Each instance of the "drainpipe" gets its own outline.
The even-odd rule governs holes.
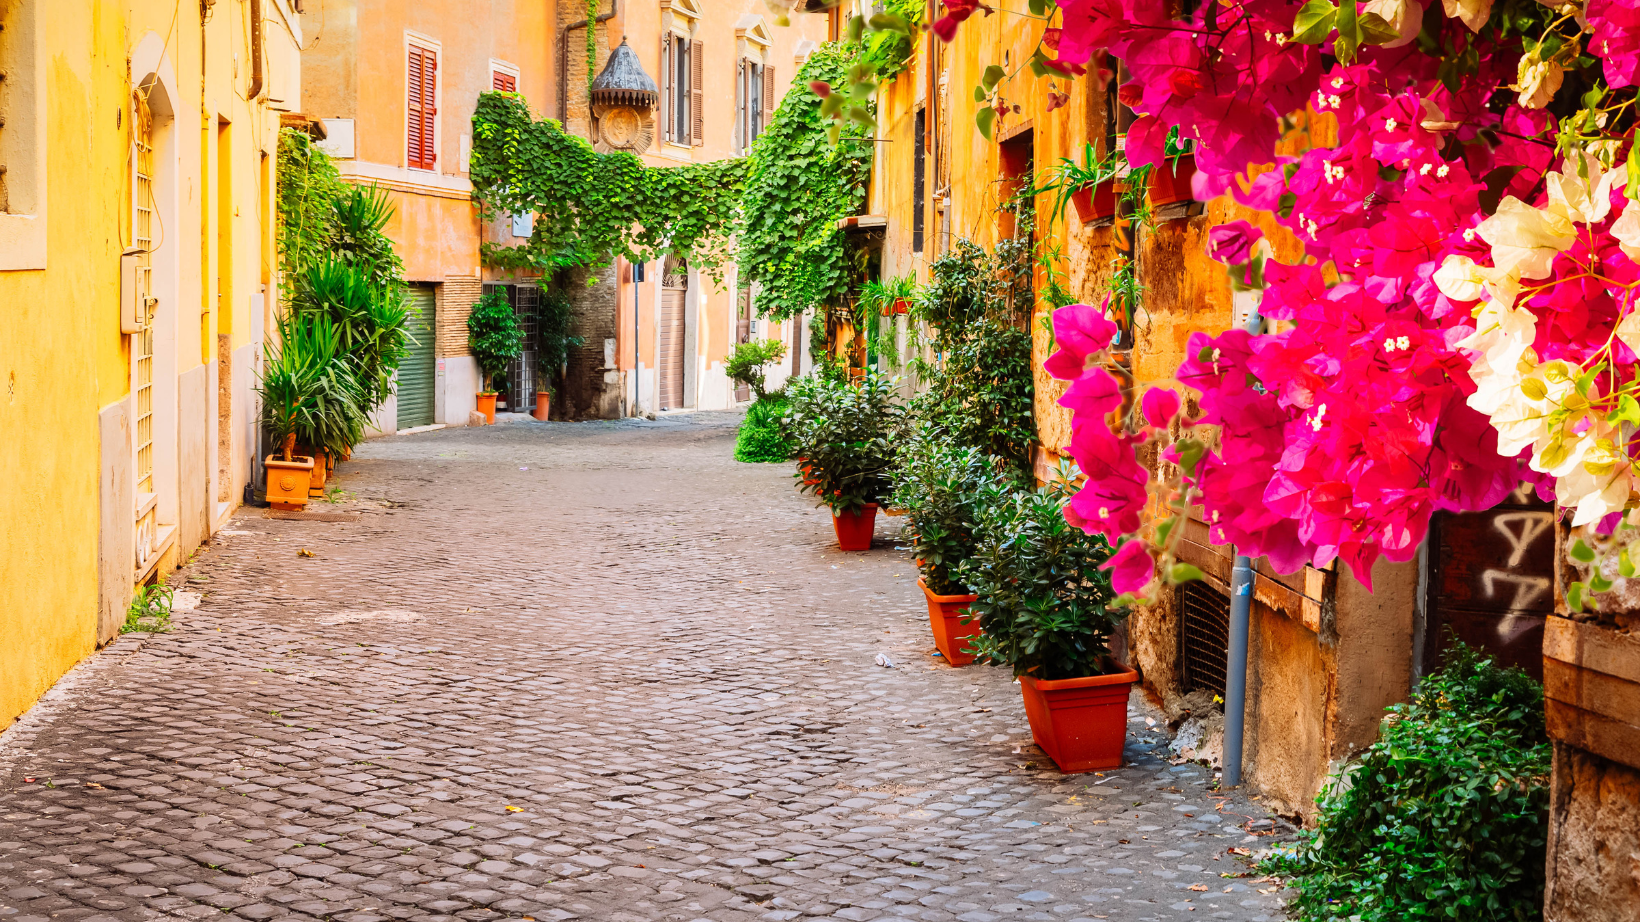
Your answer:
[[[560,55],[558,73],[559,105],[559,121],[562,125],[567,122],[568,92],[568,35],[572,30],[588,27],[588,20],[582,19],[561,28],[559,37]],[[604,23],[618,15],[620,0],[611,0],[611,8],[609,12],[597,16],[594,23]],[[595,61],[589,61],[589,72],[595,65]]]
[[[254,101],[260,96],[263,86],[263,0],[250,0],[250,32],[252,81],[247,96],[247,100]]]
[[[1250,608],[1253,586],[1252,558],[1244,555],[1235,555],[1232,569],[1230,617],[1227,657],[1227,672],[1224,708],[1225,717],[1222,759],[1222,782],[1224,786],[1240,786],[1242,779],[1242,761],[1244,738],[1245,697]],[[1247,331],[1257,336],[1262,330],[1263,320],[1256,306],[1245,324]]]

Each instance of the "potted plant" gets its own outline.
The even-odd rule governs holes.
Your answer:
[[[976,448],[957,445],[939,428],[927,424],[898,448],[893,503],[905,511],[905,529],[920,572],[918,583],[926,597],[933,637],[942,657],[952,666],[968,666],[974,657],[967,647],[981,631],[981,620],[968,609],[976,601],[959,572],[973,557],[979,544],[976,527],[979,511],[995,501],[999,492],[1022,488],[1023,482],[1005,460],[989,457]]]
[[[860,552],[870,547],[878,504],[891,488],[889,474],[893,459],[893,443],[903,414],[894,399],[894,379],[867,371],[856,384],[828,376],[812,376],[810,386],[793,389],[790,427],[800,460],[798,477],[802,491],[813,495],[831,510],[840,549]]]
[[[1120,766],[1125,738],[1129,693],[1138,673],[1110,657],[1108,642],[1127,612],[1108,608],[1114,596],[1108,574],[1098,568],[1112,553],[1104,540],[1068,523],[1062,512],[1072,490],[1062,479],[1037,489],[1002,493],[980,513],[978,551],[958,572],[977,597],[970,609],[983,620],[984,632],[972,645],[979,659],[1011,667],[1020,685],[1033,738],[1064,772],[1071,773]]]
[[[279,320],[279,342],[266,344],[266,359],[259,389],[263,406],[263,419],[280,451],[264,460],[268,472],[266,494],[274,508],[299,509],[305,505],[315,482],[316,457],[295,453],[297,443],[334,457],[359,440],[364,426],[364,396],[350,358],[343,353],[339,331],[329,318],[320,314],[289,313]]]
[[[1192,180],[1196,170],[1192,143],[1187,139],[1181,142],[1178,136],[1178,126],[1173,126],[1164,142],[1165,162],[1156,166],[1149,171],[1148,182],[1148,198],[1152,206],[1193,200]]]
[[[477,409],[484,414],[488,424],[494,424],[497,393],[492,387],[495,377],[505,373],[509,363],[523,352],[523,334],[517,323],[516,314],[504,291],[494,288],[475,303],[468,318],[469,346],[481,373],[481,387],[477,395]]]
[[[567,363],[570,351],[584,344],[584,337],[570,334],[574,319],[573,306],[565,293],[556,289],[542,290],[537,319],[537,388],[534,418],[546,422],[550,417],[550,400],[555,389],[553,384]]]
[[[1084,224],[1115,217],[1117,211],[1118,199],[1122,191],[1119,179],[1125,163],[1118,151],[1100,161],[1092,144],[1085,144],[1083,163],[1078,164],[1072,157],[1060,158],[1057,166],[1051,170],[1047,189],[1056,190],[1054,213],[1055,217],[1063,217],[1068,205],[1074,205],[1079,220]]]

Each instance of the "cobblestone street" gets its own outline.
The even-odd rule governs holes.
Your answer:
[[[1097,775],[1062,776],[1031,742],[1017,688],[1001,668],[944,666],[934,652],[913,562],[893,544],[898,521],[881,517],[872,552],[839,553],[828,516],[792,489],[789,466],[733,462],[734,413],[637,421],[450,429],[364,443],[340,473],[341,501],[292,517],[247,508],[171,582],[204,598],[159,635],[127,635],[83,665],[0,739],[0,921],[189,918],[388,920],[871,920],[1282,919],[1281,896],[1228,850],[1268,845],[1273,821],[1242,798],[1215,795],[1200,764],[1170,764],[1156,710],[1134,698],[1126,768]]]

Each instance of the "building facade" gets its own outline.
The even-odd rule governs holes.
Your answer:
[[[7,391],[0,408],[0,457],[20,484],[0,499],[0,521],[5,521],[0,630],[0,727],[9,723],[79,659],[118,634],[136,586],[161,578],[222,526],[253,478],[257,425],[255,378],[273,287],[274,154],[281,116],[299,109],[301,24],[290,0],[207,2],[183,8],[153,0],[114,4],[14,0],[0,7],[0,164],[0,304],[0,361]]]

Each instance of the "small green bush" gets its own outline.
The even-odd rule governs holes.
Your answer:
[[[1545,732],[1542,687],[1519,669],[1505,669],[1460,643],[1453,645],[1441,670],[1425,678],[1410,702],[1390,707],[1378,741],[1328,783],[1319,800],[1318,830],[1306,834],[1296,853],[1266,862],[1266,871],[1292,876],[1300,896],[1291,906],[1305,922],[1340,919],[1379,922],[1440,919],[1467,922],[1519,922],[1540,919],[1544,889],[1550,747]]]
[[[737,434],[735,457],[737,461],[753,463],[786,462],[793,458],[793,444],[783,428],[782,421],[788,410],[787,402],[783,398],[771,397],[758,400],[749,407]]]
[[[977,521],[982,507],[997,500],[997,491],[1022,489],[1025,482],[1008,464],[975,448],[956,444],[941,429],[925,425],[898,446],[893,504],[905,511],[905,531],[927,587],[938,595],[964,595],[969,591],[958,570],[974,557],[978,547]]]
[[[725,366],[725,373],[735,383],[749,387],[759,402],[770,396],[766,389],[766,367],[780,360],[786,353],[786,345],[777,339],[737,344],[731,353]]]
[[[865,504],[881,502],[892,490],[891,470],[894,460],[894,446],[904,419],[891,378],[868,372],[856,384],[826,374],[812,374],[787,386],[789,408],[783,424],[793,441],[793,454],[808,466],[796,474],[803,492],[810,493],[837,515],[858,510]]]
[[[171,621],[174,592],[161,582],[137,588],[128,607],[127,617],[118,631],[122,634],[138,632],[166,633],[171,630]]]
[[[493,290],[480,298],[474,305],[468,318],[469,346],[482,375],[482,393],[492,391],[494,378],[505,373],[510,362],[523,352],[523,333],[517,322],[516,312],[502,290]]]
[[[980,618],[984,633],[971,648],[983,661],[1011,667],[1016,676],[1028,674],[1041,681],[1104,675],[1110,637],[1128,612],[1106,608],[1114,597],[1108,572],[1098,569],[1112,551],[1101,536],[1088,534],[1067,522],[1062,511],[1073,489],[1061,479],[1033,490],[996,491],[982,505],[979,520],[979,542],[975,554],[958,572],[978,598],[969,611]]]

